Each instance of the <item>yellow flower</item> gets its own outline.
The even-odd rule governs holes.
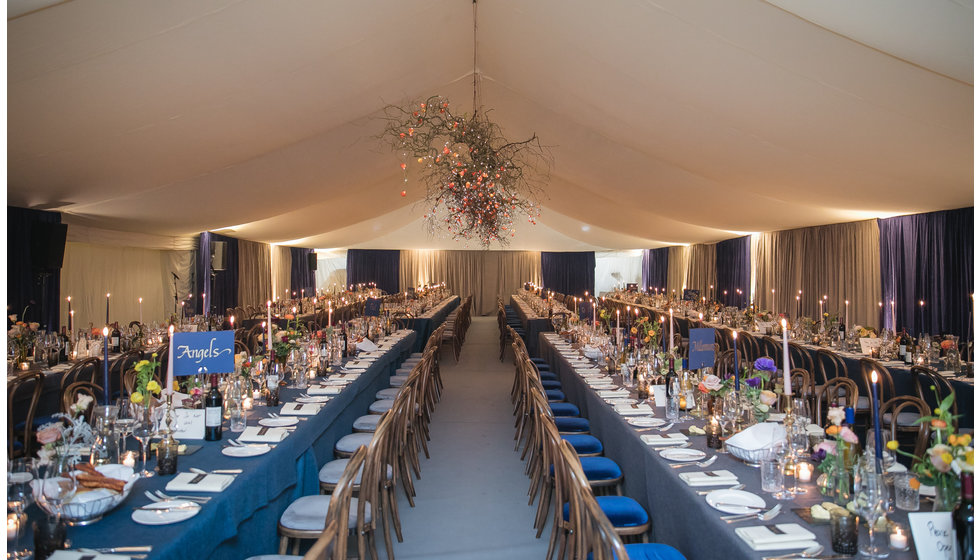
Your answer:
[[[964,454],[964,460],[970,465],[974,465],[974,451],[971,449]]]
[[[948,464],[952,463],[953,459],[952,455],[948,452],[943,452],[940,457],[942,461]]]
[[[886,443],[886,448],[890,450],[895,451],[899,448],[899,443],[895,440],[891,440]]]
[[[637,334],[637,332],[638,332],[636,327],[632,327],[631,330],[631,334]]]
[[[131,402],[135,404],[139,404],[143,402],[144,398],[141,392],[133,392],[130,397]]]
[[[149,366],[150,362],[149,361],[144,359],[134,365],[134,369],[138,371],[148,366]]]
[[[970,434],[964,434],[959,437],[960,445],[964,446],[968,446],[972,443],[972,438]]]
[[[155,380],[150,380],[147,384],[147,390],[159,394],[161,390],[159,383]]]
[[[175,391],[179,391],[180,389],[179,382],[175,379],[173,383],[173,385],[172,389]]]

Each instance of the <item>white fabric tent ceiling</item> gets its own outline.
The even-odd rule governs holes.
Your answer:
[[[954,0],[774,1],[611,0],[607,2],[483,0],[479,5],[478,59],[484,104],[511,138],[537,133],[552,149],[555,164],[545,188],[540,225],[521,227],[510,248],[547,250],[622,249],[719,240],[747,233],[973,205],[973,2]],[[179,236],[214,229],[240,238],[313,247],[463,248],[453,241],[429,237],[421,223],[420,184],[402,181],[399,159],[377,142],[380,108],[441,93],[461,111],[472,108],[473,8],[468,0],[362,2],[314,0],[20,1],[8,3],[8,204],[64,211],[69,222],[100,228]]]

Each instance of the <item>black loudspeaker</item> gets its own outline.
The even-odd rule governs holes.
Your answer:
[[[212,244],[211,267],[213,271],[225,271],[225,258],[226,242],[222,241],[216,241]]]
[[[53,223],[33,223],[31,229],[30,246],[31,250],[31,264],[34,269],[41,272],[53,272],[62,269],[68,227],[67,224]]]
[[[309,253],[308,256],[308,267],[310,271],[317,271],[317,253]]]

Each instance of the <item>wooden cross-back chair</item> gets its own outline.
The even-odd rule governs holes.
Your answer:
[[[141,352],[137,350],[131,350],[124,353],[111,363],[109,373],[111,388],[109,392],[110,398],[114,400],[120,395],[124,387],[124,382],[125,372],[141,359]]]
[[[916,393],[919,398],[928,403],[932,401],[933,398],[937,398],[937,405],[950,394],[954,395],[951,406],[949,410],[953,417],[953,426],[956,430],[959,424],[958,415],[958,406],[955,394],[955,389],[950,381],[941,375],[935,370],[926,366],[916,365],[911,368],[911,373],[915,382]],[[932,387],[935,387],[936,394],[934,396]]]
[[[827,410],[831,404],[843,407],[849,407],[856,408],[859,395],[858,385],[852,380],[846,377],[840,377],[831,380],[827,383],[818,391],[816,400],[817,404],[813,413],[815,423],[819,425],[823,426]]]
[[[882,431],[890,431],[891,439],[899,442],[900,448],[921,457],[925,452],[929,442],[930,428],[928,422],[916,422],[921,418],[930,414],[929,405],[921,398],[908,395],[893,397],[880,405]],[[866,441],[873,442],[873,435],[869,434],[872,439]]]
[[[816,355],[816,370],[812,372],[815,374],[815,382],[819,385],[825,384],[828,380],[839,377],[847,377],[847,367],[845,362],[841,356],[837,353],[827,349],[819,349]]]
[[[60,412],[68,414],[71,406],[75,403],[79,395],[91,396],[92,400],[84,411],[81,411],[81,415],[87,423],[91,424],[94,407],[97,402],[101,402],[103,397],[103,388],[97,384],[86,381],[78,381],[66,387],[61,396]]]
[[[101,360],[95,357],[88,357],[77,361],[61,378],[59,393],[63,393],[66,387],[78,381],[87,381],[95,383],[98,370],[100,370]]]
[[[34,421],[41,395],[44,389],[44,375],[42,371],[35,370],[20,373],[7,383],[7,434],[8,457],[33,456],[36,450],[35,432]],[[21,421],[20,412],[25,413]]]

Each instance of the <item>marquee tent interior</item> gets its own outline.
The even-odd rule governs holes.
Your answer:
[[[624,0],[598,3],[437,0],[377,3],[235,0],[156,2],[19,0],[8,2],[8,205],[59,212],[69,226],[69,261],[76,243],[173,251],[192,249],[198,232],[211,231],[243,240],[309,248],[480,249],[428,233],[421,220],[423,187],[412,173],[404,183],[398,156],[379,142],[382,108],[441,94],[461,112],[473,110],[474,60],[482,104],[510,139],[538,135],[554,157],[540,197],[542,215],[536,226],[522,223],[507,249],[543,251],[632,250],[715,242],[747,234],[965,207],[973,205],[973,6],[965,0],[930,2],[876,0],[862,3],[785,0],[716,2]],[[153,270],[164,275],[159,301],[168,298],[166,274],[187,256],[156,261]],[[184,279],[180,291],[194,291]]]

